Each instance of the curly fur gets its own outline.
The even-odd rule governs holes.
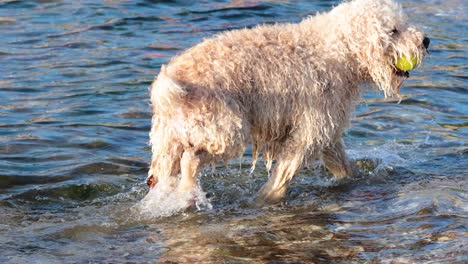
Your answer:
[[[348,176],[351,172],[345,156],[341,136],[342,132],[348,125],[354,105],[360,97],[359,86],[364,83],[374,83],[389,97],[398,97],[401,84],[405,78],[399,74],[394,65],[399,56],[416,56],[422,61],[426,50],[423,45],[424,34],[408,24],[400,6],[392,0],[355,0],[342,3],[329,12],[309,17],[296,24],[261,25],[250,29],[228,31],[206,40],[175,57],[161,71],[151,88],[151,99],[153,110],[152,129],[150,134],[153,156],[149,174],[153,185],[158,181],[163,183],[165,178],[182,174],[179,187],[185,191],[192,191],[198,173],[205,164],[241,157],[248,143],[252,144],[255,164],[258,154],[262,151],[269,171],[276,160],[272,175],[260,192],[260,201],[276,202],[283,196],[288,183],[298,169],[305,161],[322,157],[326,165],[335,176]]]

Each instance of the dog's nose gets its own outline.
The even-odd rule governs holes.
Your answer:
[[[424,47],[427,49],[428,49],[430,43],[430,39],[428,37],[424,37],[423,42]]]

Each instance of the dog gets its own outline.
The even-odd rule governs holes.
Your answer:
[[[270,176],[257,195],[256,201],[262,204],[273,204],[281,201],[292,178],[305,162],[321,159],[328,170],[337,178],[351,176],[352,170],[345,153],[342,134],[349,125],[352,111],[360,97],[360,84],[372,83],[384,92],[385,97],[400,97],[400,88],[404,80],[409,77],[408,71],[420,64],[428,50],[430,40],[425,34],[409,23],[400,5],[392,0],[353,0],[344,2],[327,12],[308,17],[297,23],[260,25],[253,28],[228,31],[207,39],[171,59],[167,65],[162,66],[159,74],[152,84],[150,90],[153,114],[150,141],[152,148],[152,159],[147,180],[150,189],[159,184],[167,185],[171,177],[180,177],[173,189],[185,193],[193,192],[198,185],[197,178],[201,170],[208,164],[242,157],[247,146],[251,143],[253,155],[253,169],[260,152],[265,160]]]

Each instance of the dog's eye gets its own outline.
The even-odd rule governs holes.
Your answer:
[[[398,34],[399,32],[397,28],[392,28],[394,29],[390,32],[390,36],[391,34],[392,36]]]

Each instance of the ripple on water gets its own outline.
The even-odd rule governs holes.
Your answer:
[[[365,258],[376,259],[387,262],[397,259],[404,262],[415,262],[428,261],[433,258],[444,259],[448,261],[462,261],[463,247],[467,243],[461,231],[465,227],[462,218],[466,217],[468,206],[466,193],[457,186],[441,186],[440,182],[447,182],[436,178],[426,183],[419,182],[400,187],[399,190],[388,197],[388,192],[371,191],[372,196],[366,195],[370,202],[351,195],[343,205],[344,210],[336,214],[338,220],[331,226],[334,230],[352,236],[353,240],[361,244],[367,249],[375,249],[362,253]],[[449,252],[442,250],[444,248],[450,248]]]

